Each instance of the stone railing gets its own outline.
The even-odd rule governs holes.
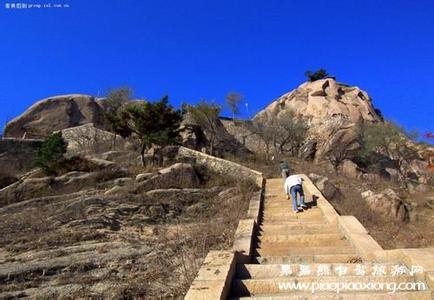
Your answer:
[[[185,299],[189,300],[204,299],[226,299],[230,291],[231,282],[234,276],[237,263],[252,263],[252,248],[257,226],[260,221],[260,215],[263,205],[265,181],[261,175],[262,180],[261,191],[253,196],[250,202],[247,218],[240,221],[236,232],[232,251],[211,251],[207,256],[188,292]],[[401,262],[409,266],[420,266],[424,269],[423,273],[416,275],[417,279],[426,281],[430,288],[434,288],[434,248],[384,250],[354,216],[340,216],[329,202],[306,175],[300,174],[304,180],[303,184],[306,196],[315,202],[331,226],[337,226],[354,247],[363,261],[384,263],[391,262]]]
[[[212,170],[218,173],[227,175],[238,178],[249,178],[254,180],[261,189],[252,195],[250,200],[246,218],[240,220],[234,237],[234,241],[232,250],[222,251],[210,251],[206,257],[197,275],[185,297],[186,300],[219,299],[226,299],[230,291],[231,280],[234,276],[237,263],[251,263],[253,247],[253,241],[257,226],[260,220],[260,213],[263,201],[265,182],[263,175],[259,172],[233,162],[218,158],[196,151],[187,148],[181,147],[179,151],[179,155],[196,159],[196,163],[205,165]]]
[[[249,168],[234,162],[223,159],[181,146],[178,151],[178,155],[185,158],[194,160],[197,164],[206,166],[209,169],[219,174],[228,175],[234,178],[248,178],[254,180],[258,186],[262,186],[262,173]]]
[[[430,288],[434,288],[434,247],[426,248],[402,249],[384,250],[378,243],[369,233],[367,229],[353,216],[340,216],[318,189],[306,175],[301,175],[304,180],[303,185],[307,194],[311,197],[314,198],[326,219],[332,224],[336,225],[350,242],[356,250],[358,254],[364,261],[381,263],[394,262],[399,262],[404,263],[407,267],[416,266],[421,266],[425,272],[416,275],[418,280],[425,280]]]

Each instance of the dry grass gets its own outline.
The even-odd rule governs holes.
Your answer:
[[[2,234],[0,238],[0,247],[11,254],[58,249],[62,256],[70,255],[64,247],[81,244],[86,241],[106,241],[121,242],[138,247],[148,247],[152,250],[150,254],[130,260],[122,259],[110,262],[111,266],[97,265],[73,265],[48,274],[28,274],[19,280],[8,282],[7,287],[9,291],[22,289],[28,287],[38,287],[55,282],[60,285],[79,284],[84,286],[83,290],[70,297],[95,297],[160,299],[166,297],[180,298],[188,289],[205,257],[210,250],[227,249],[232,246],[234,234],[239,221],[247,211],[249,201],[253,193],[257,188],[252,181],[238,181],[214,174],[204,172],[199,188],[208,189],[212,187],[221,187],[207,197],[200,197],[171,200],[143,195],[114,195],[103,197],[99,203],[88,206],[77,198],[68,199],[60,197],[53,201],[39,204],[30,202],[15,210],[6,210],[0,223]],[[116,230],[106,228],[101,230],[93,228],[91,223],[81,222],[79,226],[71,227],[67,226],[73,221],[90,220],[96,216],[107,216],[113,212],[113,208],[120,211],[115,215],[121,227]],[[136,222],[134,218],[139,215],[145,217],[150,206],[161,206],[166,214],[156,222]],[[91,287],[98,284],[110,287],[109,291],[98,293],[91,291]],[[99,175],[99,180],[109,180],[113,177],[111,171],[104,172]],[[219,190],[230,190],[225,197],[216,196]],[[130,205],[139,207],[132,210],[118,210]],[[177,213],[172,216],[166,215],[171,209]],[[97,274],[102,270],[106,273],[102,276]],[[187,209],[197,204],[197,209]],[[95,261],[99,257],[95,253]]]

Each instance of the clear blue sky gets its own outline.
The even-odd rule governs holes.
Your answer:
[[[172,103],[197,102],[201,97],[221,102],[228,91],[234,90],[244,94],[252,115],[278,96],[294,88],[304,81],[304,70],[324,67],[339,80],[366,90],[387,118],[393,119],[408,129],[417,129],[422,132],[434,130],[434,0],[366,0],[312,1],[272,0],[255,1],[219,0],[209,1],[171,0],[91,0],[21,1],[27,3],[55,3],[69,4],[71,8],[6,9],[5,4],[12,1],[0,0],[0,124],[22,112],[36,100],[52,95],[75,93],[102,95],[110,88],[127,85],[133,88],[137,97],[155,99],[167,93]]]

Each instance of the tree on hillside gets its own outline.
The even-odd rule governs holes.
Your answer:
[[[369,165],[378,166],[384,157],[388,157],[396,162],[398,166],[398,170],[403,178],[406,175],[402,173],[404,163],[417,158],[418,156],[417,152],[411,145],[411,141],[417,138],[417,133],[408,133],[404,130],[393,123],[387,122],[388,123],[361,124],[359,127],[359,138],[361,146],[359,153],[360,158]]]
[[[218,105],[213,103],[208,103],[202,99],[196,106],[186,106],[187,111],[191,116],[194,122],[202,128],[209,136],[210,148],[209,150],[211,155],[214,155],[214,149],[217,142],[218,127],[219,116],[222,108]]]
[[[121,119],[128,127],[131,132],[136,134],[141,141],[141,152],[142,164],[145,165],[144,152],[153,145],[156,145],[161,147],[179,142],[179,126],[182,119],[181,111],[175,110],[168,102],[168,97],[165,96],[157,102],[151,102],[145,101],[128,103],[120,112]]]
[[[243,97],[242,95],[236,92],[229,92],[226,96],[226,103],[227,105],[231,111],[233,116],[233,121],[235,124],[235,115],[239,114],[240,113],[239,106],[240,102],[242,101]]]
[[[64,160],[64,155],[67,149],[67,144],[62,137],[62,134],[59,132],[51,135],[45,139],[38,150],[35,161],[35,165],[41,168],[43,172],[47,175],[52,175],[56,173],[61,167]]]
[[[105,116],[109,124],[109,130],[114,133],[113,140],[113,149],[115,148],[116,136],[118,135],[125,138],[131,135],[131,131],[125,121],[121,116],[121,111],[122,107],[131,101],[132,91],[129,87],[119,88],[120,89],[111,90],[108,94],[105,101],[107,106]]]
[[[254,130],[255,128],[255,133],[261,137],[264,142],[266,150],[266,158],[268,161],[270,150],[270,145],[272,144],[276,145],[276,128],[274,120],[270,117],[264,115],[259,118],[254,120],[253,122]]]
[[[277,135],[279,147],[279,152],[282,154],[285,148],[293,155],[296,153],[304,141],[305,140],[308,127],[306,123],[302,120],[297,120],[294,115],[293,111],[287,110],[280,113],[277,118]]]
[[[321,68],[320,69],[314,72],[313,72],[309,70],[305,72],[305,76],[309,78],[307,79],[312,82],[318,80],[323,79],[329,75],[325,69]]]

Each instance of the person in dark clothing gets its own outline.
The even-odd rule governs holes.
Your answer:
[[[287,161],[281,160],[279,164],[281,175],[284,182],[289,175],[289,165]]]

